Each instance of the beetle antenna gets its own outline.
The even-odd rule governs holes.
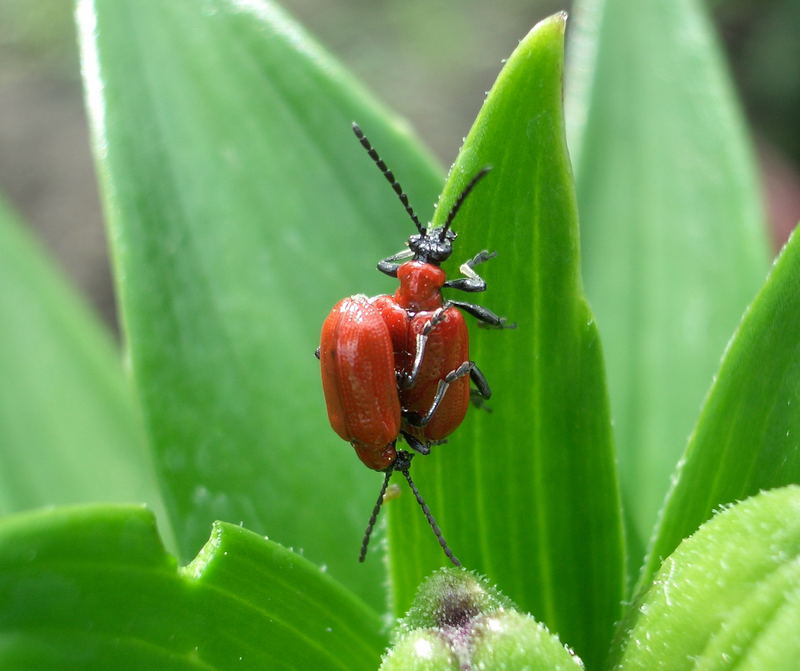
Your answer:
[[[445,554],[456,567],[462,567],[461,562],[455,556],[447,544],[431,512],[414,483],[409,472],[408,467],[400,470],[406,479],[438,541]]]
[[[444,226],[440,230],[439,239],[444,240],[445,235],[455,217],[466,198],[479,181],[491,170],[491,166],[485,166],[476,174],[462,191],[456,200],[449,212]]]
[[[370,537],[375,524],[382,505],[385,493],[392,473],[390,468],[386,473],[383,484],[368,522],[362,542],[359,558],[359,562],[364,562],[366,557]]]
[[[409,203],[408,198],[401,186],[396,180],[392,172],[388,169],[386,165],[365,135],[357,123],[353,122],[352,127],[354,133],[364,148],[380,170],[391,186],[399,198],[405,209],[411,218],[420,234],[425,235],[425,229],[421,224],[415,212]]]

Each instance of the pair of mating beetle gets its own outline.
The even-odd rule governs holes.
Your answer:
[[[377,267],[383,273],[398,278],[400,285],[394,295],[355,295],[339,301],[324,321],[317,355],[320,360],[323,389],[331,426],[340,437],[350,442],[365,465],[386,475],[363,539],[359,561],[365,560],[368,543],[392,473],[399,470],[408,482],[444,552],[456,566],[460,566],[410,476],[409,469],[413,453],[396,449],[396,442],[401,436],[414,452],[428,455],[432,445],[439,444],[462,423],[471,399],[470,378],[480,397],[488,399],[492,393],[484,376],[469,356],[467,328],[460,308],[488,326],[502,328],[506,321],[486,308],[470,303],[442,298],[442,287],[471,292],[485,291],[486,284],[473,267],[495,256],[484,249],[460,267],[463,277],[448,280],[440,266],[451,254],[456,233],[449,228],[469,193],[490,169],[486,166],[473,177],[455,201],[442,228],[423,228],[400,185],[355,122],[352,130],[398,196],[418,231],[407,240],[408,249],[380,261]]]

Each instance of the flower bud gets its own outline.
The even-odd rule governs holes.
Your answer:
[[[480,616],[474,621],[471,634],[470,669],[491,669],[495,671],[514,671],[518,670],[537,671],[578,671],[584,668],[581,660],[561,644],[557,637],[550,633],[545,626],[535,621],[531,616],[512,611],[500,611],[493,614]]]
[[[381,671],[459,671],[459,660],[452,649],[448,640],[440,634],[433,630],[418,630],[408,634],[397,642],[385,657],[381,666]]]
[[[464,569],[440,569],[423,582],[407,615],[400,621],[396,630],[394,647],[384,658],[381,671],[419,670],[444,671],[494,670],[499,671],[576,671],[583,668],[580,659],[563,647],[556,637],[531,617],[517,612],[513,604],[483,579]]]

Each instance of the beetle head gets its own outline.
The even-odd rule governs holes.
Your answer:
[[[444,230],[441,228],[432,229],[423,229],[423,233],[415,234],[409,237],[407,244],[409,248],[414,254],[414,259],[418,261],[439,265],[447,259],[452,254],[452,243],[458,235],[450,229]]]

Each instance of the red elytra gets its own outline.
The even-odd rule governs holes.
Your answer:
[[[392,465],[396,458],[395,443],[400,432],[401,410],[395,375],[395,355],[391,337],[381,312],[362,294],[340,300],[323,323],[321,336],[320,357],[322,382],[331,426],[341,438],[351,443],[364,464],[375,470],[383,470]]]
[[[405,414],[402,424],[403,429],[423,442],[432,443],[444,440],[462,423],[470,404],[470,381],[467,375],[458,378],[451,383],[429,422],[424,426],[414,426],[407,417],[414,416],[422,417],[431,409],[440,382],[469,358],[468,332],[464,318],[457,308],[449,307],[444,312],[442,319],[429,334],[424,358],[414,385],[401,391],[400,397]],[[410,323],[410,333],[414,336],[420,334],[431,319],[433,312],[422,312],[415,314]],[[416,347],[412,347],[411,356],[416,353]]]
[[[490,326],[503,327],[506,321],[481,306],[454,300],[443,301],[441,291],[444,287],[473,292],[485,290],[486,284],[472,268],[494,256],[484,250],[461,266],[462,277],[448,281],[439,265],[451,255],[455,234],[449,227],[471,189],[489,170],[485,168],[475,175],[455,201],[442,228],[423,228],[409,204],[406,195],[356,124],[352,124],[354,133],[394,189],[419,232],[408,239],[408,249],[380,261],[378,270],[399,279],[400,285],[393,296],[383,295],[370,298],[359,294],[339,301],[324,322],[318,351],[325,399],[331,426],[341,438],[351,443],[365,466],[386,473],[362,543],[360,561],[364,561],[368,543],[392,472],[400,471],[408,482],[445,553],[455,565],[461,565],[447,545],[437,525],[409,474],[412,453],[396,449],[396,442],[401,436],[416,453],[428,454],[432,445],[442,442],[462,423],[470,402],[470,378],[485,399],[491,394],[484,376],[469,358],[468,333],[460,308]]]

